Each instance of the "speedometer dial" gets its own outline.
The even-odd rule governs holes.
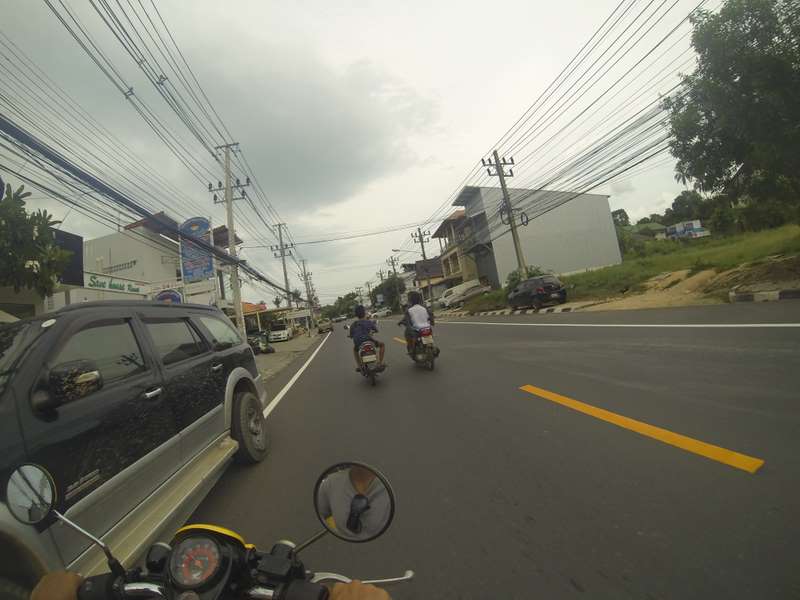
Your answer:
[[[170,573],[173,580],[179,587],[191,589],[197,588],[210,581],[220,568],[220,549],[218,545],[213,539],[205,537],[190,537],[183,540],[172,553],[170,564]]]

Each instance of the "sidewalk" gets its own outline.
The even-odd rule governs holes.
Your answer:
[[[256,355],[255,359],[257,367],[265,382],[273,378],[289,365],[295,358],[304,352],[312,345],[318,342],[321,336],[313,332],[310,338],[307,333],[297,336],[286,342],[272,342],[269,344],[275,348],[275,352],[270,354],[260,354]]]

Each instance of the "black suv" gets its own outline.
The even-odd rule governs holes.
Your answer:
[[[518,309],[532,307],[538,309],[546,304],[566,302],[566,289],[557,277],[549,275],[530,278],[519,283],[512,292],[508,295],[508,302],[513,309]]]
[[[124,301],[81,303],[45,315],[0,326],[0,520],[0,591],[29,589],[46,569],[67,568],[87,575],[105,570],[104,557],[69,528],[56,526],[24,526],[9,516],[5,486],[12,470],[26,463],[38,464],[50,474],[58,492],[56,509],[122,552],[121,560],[130,566],[162,532],[182,525],[233,459],[246,463],[261,461],[269,450],[264,417],[266,394],[250,347],[220,310],[206,306]]]

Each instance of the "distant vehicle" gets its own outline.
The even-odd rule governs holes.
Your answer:
[[[268,398],[251,350],[226,316],[217,308],[191,304],[169,304],[139,300],[77,303],[59,310],[0,326],[0,405],[2,409],[0,471],[5,474],[23,464],[38,464],[64,494],[58,498],[58,509],[119,551],[117,557],[125,564],[134,565],[155,539],[159,539],[185,522],[231,462],[256,463],[266,458],[269,446],[263,413]],[[0,500],[0,549],[7,558],[0,566],[0,598],[28,598],[29,587],[49,570],[66,569],[91,575],[105,568],[105,556],[82,535],[66,527],[49,524],[44,528],[25,526],[11,517],[10,500],[5,494]]]
[[[376,318],[387,317],[391,315],[393,311],[389,308],[387,307],[376,310],[372,315]]]
[[[318,322],[318,333],[322,333],[331,332],[333,329],[333,325],[331,321],[327,319],[323,319]]]
[[[439,300],[439,304],[444,308],[450,308],[458,306],[462,304],[467,300],[487,292],[491,290],[490,286],[482,285],[478,279],[474,279],[445,290]]]
[[[546,275],[530,278],[519,283],[509,295],[508,302],[513,309],[518,309],[532,307],[538,309],[547,304],[557,303],[562,304],[566,302],[566,289],[557,277],[553,275]]]
[[[346,319],[342,316],[336,316],[331,319],[334,323],[342,321]]]
[[[268,337],[268,342],[287,341],[292,338],[294,333],[293,328],[285,323],[272,323]]]
[[[266,354],[275,352],[275,349],[269,344],[268,337],[268,333],[264,332],[260,332],[248,335],[248,341],[255,354],[263,353]]]

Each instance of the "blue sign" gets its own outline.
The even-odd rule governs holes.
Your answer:
[[[153,299],[160,302],[173,303],[177,304],[182,303],[182,297],[180,293],[175,290],[164,290],[158,293]]]
[[[192,239],[199,239],[211,245],[210,221],[203,217],[195,217],[187,220],[180,226],[181,242],[181,263],[183,282],[188,283],[206,280],[213,277],[213,260],[210,251],[194,243]]]

